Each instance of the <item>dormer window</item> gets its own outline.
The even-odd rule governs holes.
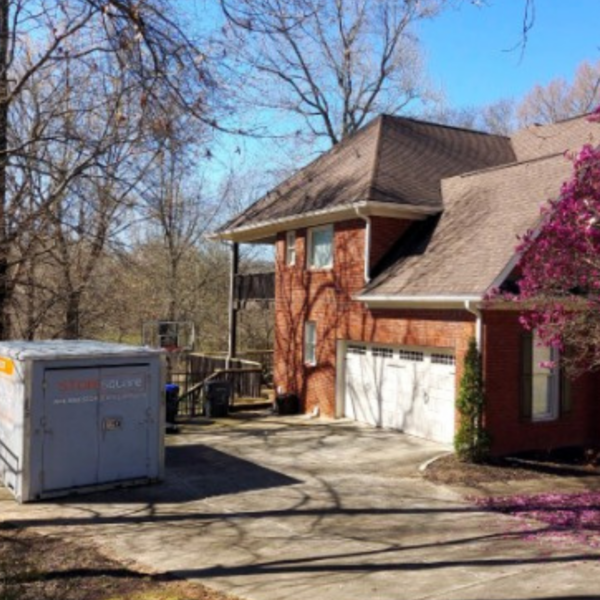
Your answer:
[[[330,269],[333,265],[333,225],[326,225],[308,229],[308,242],[307,263],[308,269]]]
[[[286,234],[285,245],[286,266],[294,266],[296,263],[296,231],[288,231]]]

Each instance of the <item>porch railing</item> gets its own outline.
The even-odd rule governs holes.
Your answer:
[[[260,398],[264,374],[263,367],[260,363],[241,359],[233,359],[229,362],[226,357],[219,356],[196,354],[189,355],[188,368],[186,373],[173,373],[173,382],[179,385],[182,392],[180,396],[180,414],[195,416],[199,411],[201,407],[204,384],[210,381],[226,381],[230,383],[232,390],[232,406],[240,398]]]
[[[242,306],[249,302],[264,301],[271,301],[275,299],[275,272],[268,272],[266,273],[244,274],[239,274],[235,276],[234,293],[234,298]]]

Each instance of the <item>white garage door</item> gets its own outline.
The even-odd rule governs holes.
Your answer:
[[[454,433],[455,359],[453,352],[440,349],[412,348],[348,343],[346,348],[345,371],[344,416],[376,426],[398,429],[410,434],[445,443],[452,443]]]

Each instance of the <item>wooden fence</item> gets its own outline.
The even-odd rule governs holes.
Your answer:
[[[189,354],[188,359],[188,366],[185,373],[172,373],[172,381],[180,386],[181,394],[180,413],[194,416],[200,409],[203,387],[207,381],[226,381],[231,385],[232,391],[231,404],[235,404],[236,399],[246,397],[256,398],[260,397],[264,374],[262,365],[257,362],[240,359],[233,359],[229,362],[226,357],[221,356],[197,354]]]

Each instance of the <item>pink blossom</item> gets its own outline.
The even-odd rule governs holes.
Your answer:
[[[524,539],[534,541],[545,540],[562,543],[566,545],[581,544],[600,549],[600,491],[571,494],[550,493],[533,495],[520,495],[471,499],[477,506],[490,510],[516,517],[520,525],[519,529]]]
[[[519,295],[495,293],[490,294],[491,298],[501,296],[506,300],[522,303],[525,308],[520,317],[521,324],[528,330],[535,330],[542,343],[564,352],[566,347],[577,348],[576,358],[571,359],[587,368],[600,367],[600,148],[587,144],[572,158],[573,168],[571,178],[561,186],[559,197],[548,201],[541,211],[540,225],[520,238],[517,250],[521,257],[516,269],[518,275]],[[600,122],[600,106],[591,119]],[[548,369],[556,366],[548,364]]]

